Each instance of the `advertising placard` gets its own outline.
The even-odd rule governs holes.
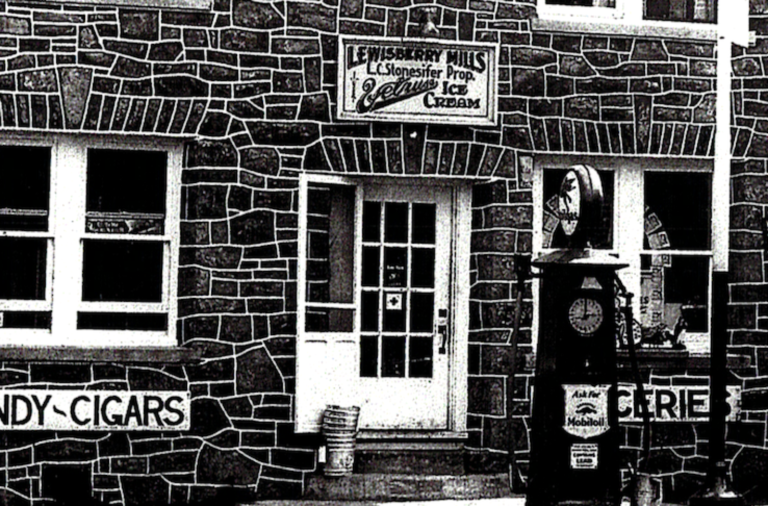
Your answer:
[[[611,385],[596,385],[566,384],[562,386],[565,391],[565,413],[564,430],[569,434],[586,439],[597,436],[605,432],[610,428],[608,420],[608,391]]]
[[[455,42],[437,42],[422,40],[398,40],[374,38],[342,37],[339,42],[337,111],[338,119],[474,125],[496,125],[497,99],[498,46],[494,44]]]
[[[110,390],[90,391],[68,390],[10,390],[0,390],[0,430],[114,431],[180,431],[190,429],[190,394],[186,391],[118,391]]]
[[[709,417],[709,387],[689,385],[683,386],[672,386],[644,385],[645,394],[651,419],[660,422],[682,422],[707,421]],[[642,420],[641,409],[641,399],[634,384],[619,384],[618,389],[618,401],[619,421],[624,422],[634,422]],[[737,421],[740,411],[741,388],[737,386],[727,386],[727,396],[726,400],[729,410],[726,420],[731,421]]]

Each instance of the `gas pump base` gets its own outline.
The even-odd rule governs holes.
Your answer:
[[[721,476],[717,476],[712,479],[712,483],[706,488],[693,496],[689,500],[689,506],[745,506],[744,498],[739,494],[731,490],[725,477]]]

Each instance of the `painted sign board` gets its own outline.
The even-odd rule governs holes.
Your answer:
[[[644,385],[645,393],[652,420],[666,422],[680,421],[684,422],[705,421],[709,418],[709,386],[670,386]],[[640,399],[634,384],[623,384],[618,386],[618,399],[619,421],[624,422],[633,422],[642,421]],[[730,410],[727,416],[727,420],[736,421],[740,412],[740,405],[741,389],[737,386],[728,386],[726,401]]]
[[[497,121],[497,98],[498,46],[494,44],[455,42],[438,42],[408,39],[342,37],[339,42],[337,110],[338,119],[474,125],[495,125]]]
[[[121,391],[107,390],[91,391],[69,390],[7,390],[0,390],[0,430],[114,431],[181,431],[190,429],[190,393],[185,391]]]

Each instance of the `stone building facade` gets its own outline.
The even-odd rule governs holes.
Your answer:
[[[178,229],[177,244],[168,238],[172,307],[167,327],[172,345],[79,341],[56,336],[33,348],[22,342],[0,349],[0,382],[4,389],[189,392],[191,428],[179,431],[4,431],[0,440],[0,482],[7,504],[36,504],[63,497],[79,483],[89,499],[107,504],[178,504],[295,497],[323,488],[309,485],[323,470],[318,461],[319,433],[297,427],[297,365],[302,264],[301,209],[309,204],[301,183],[306,175],[341,176],[365,184],[446,185],[468,199],[466,240],[465,334],[453,338],[463,359],[453,363],[457,420],[431,447],[417,431],[405,431],[406,446],[394,438],[372,439],[357,453],[358,474],[511,475],[512,492],[524,493],[527,474],[536,314],[534,282],[524,282],[520,328],[515,345],[510,340],[517,304],[516,255],[539,253],[537,221],[542,168],[589,161],[609,165],[662,163],[678,169],[691,163],[710,173],[715,150],[717,56],[714,32],[573,31],[540,21],[534,0],[348,0],[300,1],[222,0],[186,2],[31,1],[7,0],[0,5],[0,144],[56,146],[56,154],[81,143],[182,148],[177,194],[165,216]],[[733,90],[729,293],[730,351],[740,357],[729,381],[741,387],[741,421],[728,424],[727,456],[734,485],[752,502],[768,497],[762,478],[768,465],[766,361],[768,312],[764,261],[768,196],[765,57],[768,52],[768,3],[751,0],[750,23],[758,42],[747,48],[732,49]],[[496,127],[338,120],[336,98],[339,36],[418,38],[433,9],[439,40],[498,44],[498,110]],[[707,437],[705,422],[656,423],[653,434],[651,470],[664,477],[667,497],[683,501],[701,486],[706,469]],[[661,359],[646,369],[649,384],[707,385],[706,352],[680,360]],[[626,423],[622,448],[626,463],[635,465],[641,453],[643,433],[638,423]],[[57,186],[67,177],[67,157],[54,154]]]

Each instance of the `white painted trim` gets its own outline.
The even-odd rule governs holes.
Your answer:
[[[717,42],[717,68],[716,123],[714,144],[715,150],[715,160],[712,181],[712,246],[714,253],[713,270],[728,272],[729,262],[729,231],[731,155],[731,132],[730,128],[731,108],[731,41],[727,36],[721,35]],[[719,0],[721,10],[726,9],[724,0]]]
[[[451,282],[452,295],[451,304],[453,314],[451,319],[453,327],[451,334],[451,361],[449,365],[449,429],[455,432],[467,431],[466,425],[468,396],[468,349],[469,341],[470,259],[471,215],[472,211],[471,200],[471,186],[467,184],[456,185],[454,192],[453,257],[453,274]]]

